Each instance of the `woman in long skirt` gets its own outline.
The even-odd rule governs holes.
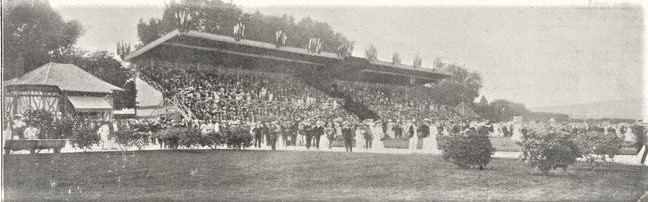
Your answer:
[[[438,123],[434,123],[434,124],[427,123],[430,129],[430,133],[427,137],[423,139],[423,150],[434,154],[440,154],[441,152],[438,148],[436,139],[438,135],[438,131],[437,126],[438,128]]]
[[[359,124],[354,127],[356,127],[355,132],[354,141],[355,139],[355,148],[358,150],[362,148],[364,148],[365,141],[364,140],[364,133],[365,133],[364,129],[361,124],[360,126]]]
[[[321,146],[328,149],[331,149],[331,144],[334,136],[334,132],[335,132],[331,121],[327,122],[324,128],[324,136],[325,137],[321,138]]]
[[[372,142],[372,149],[375,150],[380,150],[384,149],[384,145],[383,144],[382,139],[384,135],[382,127],[382,123],[378,121],[379,122],[371,123],[370,124],[370,129],[372,133],[373,137]]]
[[[414,152],[416,149],[418,142],[418,133],[417,135],[416,127],[417,127],[415,122],[412,122],[406,125],[408,126],[405,129],[407,130],[407,134],[410,134],[410,127],[416,128],[413,130],[413,134],[409,137],[409,141],[408,148],[410,151],[410,152]]]

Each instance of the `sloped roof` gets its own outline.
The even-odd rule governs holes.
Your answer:
[[[90,92],[105,93],[110,93],[114,90],[124,91],[122,89],[100,79],[78,67],[72,64],[68,64],[54,63],[50,62],[23,75],[23,76],[9,80],[4,83],[5,86],[35,86],[39,85],[44,86],[54,86],[63,91]]]
[[[455,107],[455,111],[456,111],[463,116],[467,117],[476,118],[480,118],[480,116],[470,107],[463,102],[459,104],[459,105]]]
[[[489,102],[487,101],[486,97],[482,95],[479,103],[480,106],[489,106]]]

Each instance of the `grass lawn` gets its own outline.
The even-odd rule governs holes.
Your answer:
[[[485,170],[464,170],[442,160],[440,156],[326,152],[246,151],[218,150],[214,151],[140,151],[125,156],[118,152],[108,153],[45,154],[35,155],[12,155],[6,158],[4,164],[4,183],[5,199],[23,201],[62,200],[89,201],[167,201],[172,200],[195,201],[250,201],[271,200],[294,201],[321,200],[327,201],[390,200],[474,200],[478,201],[495,200],[534,200],[539,201],[560,200],[635,201],[648,189],[648,167],[613,164],[605,164],[595,172],[591,172],[583,162],[569,168],[568,173],[557,172],[552,176],[542,176],[515,159],[493,159]]]
[[[520,146],[519,146],[512,140],[508,137],[489,137],[490,140],[492,145],[496,150],[496,151],[509,152],[520,152],[521,150]]]

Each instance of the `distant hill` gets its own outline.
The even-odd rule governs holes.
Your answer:
[[[544,112],[563,113],[567,114],[572,118],[617,118],[638,119],[642,118],[642,99],[635,99],[633,100],[617,100],[601,101],[588,103],[569,105],[533,108],[529,110],[536,112]]]

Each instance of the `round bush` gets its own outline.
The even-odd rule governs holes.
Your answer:
[[[98,145],[101,137],[97,133],[97,129],[90,124],[81,122],[83,123],[76,123],[72,130],[72,135],[70,138],[70,142],[73,147],[83,149],[84,151],[91,148],[93,144],[94,145]]]
[[[139,132],[135,130],[129,129],[124,129],[126,130],[122,130],[114,132],[112,134],[115,139],[115,141],[119,144],[124,146],[124,150],[130,147],[136,147],[139,149],[148,144],[149,134],[150,133],[144,132]]]
[[[575,163],[577,158],[581,156],[578,146],[568,133],[552,129],[532,129],[525,135],[523,137],[522,141],[516,143],[522,147],[522,152],[520,159],[528,164],[528,167],[535,168],[547,175],[551,169],[562,168],[565,172],[569,164],[570,165]]]
[[[495,151],[487,135],[481,134],[474,130],[471,130],[445,136],[438,136],[439,143],[443,158],[463,168],[477,167],[482,170],[490,161]]]
[[[601,132],[595,131],[589,131],[582,133],[578,134],[576,141],[581,154],[585,157],[588,162],[593,162],[599,159],[606,161],[606,157],[613,159],[616,154],[622,147],[624,140],[614,134],[606,134]]]

